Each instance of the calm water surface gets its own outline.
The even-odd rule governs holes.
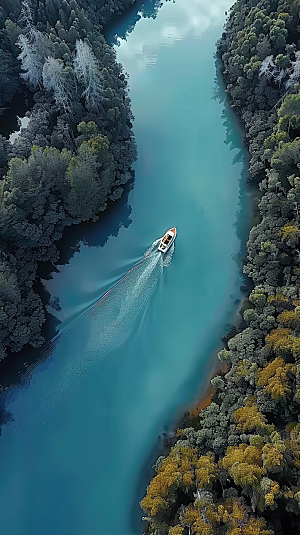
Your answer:
[[[226,104],[211,97],[216,75],[214,52],[230,1],[178,0],[163,5],[156,19],[142,19],[117,49],[118,60],[129,74],[130,92],[139,157],[135,165],[136,182],[124,210],[126,222],[117,233],[112,231],[118,221],[123,200],[117,201],[115,210],[93,227],[86,242],[46,285],[52,295],[60,298],[61,312],[53,312],[60,320],[60,339],[50,356],[31,373],[21,388],[13,390],[5,402],[13,420],[3,428],[0,444],[0,490],[1,534],[6,535],[142,535],[142,525],[138,502],[143,496],[148,477],[143,470],[164,430],[195,400],[208,378],[225,324],[230,322],[237,308],[234,301],[241,298],[239,265],[233,260],[240,250],[240,235],[244,240],[250,224],[243,175],[245,160],[241,135]],[[145,251],[171,226],[179,228],[175,250],[167,268],[155,248],[144,258]],[[118,285],[113,285],[136,266]],[[110,287],[110,292],[98,302]]]

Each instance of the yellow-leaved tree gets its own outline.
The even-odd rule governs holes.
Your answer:
[[[279,327],[266,336],[266,344],[274,351],[276,355],[281,356],[287,356],[290,351],[293,355],[296,360],[300,355],[300,339],[292,335],[291,329]]]
[[[279,230],[278,235],[280,236],[282,241],[286,242],[288,245],[295,246],[298,242],[300,235],[300,231],[298,227],[299,226],[297,226],[291,222],[290,222],[285,225]]]
[[[197,461],[197,455],[196,451],[189,447],[174,446],[167,458],[162,463],[158,470],[157,476],[152,479],[147,489],[147,495],[141,502],[142,509],[153,518],[161,514],[169,508],[170,504],[174,502],[176,498],[175,492],[180,485],[185,491],[195,484],[195,473]]]
[[[218,472],[217,466],[214,461],[213,456],[205,455],[207,456],[200,456],[196,464],[196,469],[197,487],[202,488],[211,488],[213,483],[217,476]]]
[[[287,450],[292,457],[295,467],[299,469],[300,467],[300,423],[292,422],[287,426],[286,430],[287,434],[287,438],[285,441],[285,445]]]
[[[229,475],[233,478],[236,485],[240,485],[243,487],[249,486],[253,488],[259,489],[260,485],[259,484],[262,476],[266,474],[266,469],[263,465],[262,456],[260,447],[246,444],[241,444],[237,447],[231,446],[227,448],[226,454],[220,462],[222,467],[228,470]]]
[[[177,525],[175,526],[170,528],[168,535],[182,535],[183,531],[183,528],[181,526]]]
[[[268,427],[265,416],[260,412],[258,406],[254,404],[254,403],[241,408],[234,412],[234,421],[238,424],[237,429],[243,432],[263,429]]]
[[[256,384],[259,387],[264,387],[264,390],[274,398],[272,399],[278,400],[282,398],[286,398],[286,396],[291,394],[292,391],[288,375],[288,371],[289,372],[293,371],[294,366],[290,363],[286,365],[283,359],[278,357],[268,364],[262,369],[258,369],[255,374]]]
[[[300,307],[296,306],[294,310],[285,310],[280,314],[278,315],[277,320],[283,328],[284,327],[290,328],[294,329],[300,326]]]
[[[232,511],[229,517],[228,522],[228,528],[226,531],[226,535],[271,535],[270,531],[266,529],[266,523],[264,519],[258,518],[253,516],[249,516],[247,509],[241,499],[234,499],[232,506]]]

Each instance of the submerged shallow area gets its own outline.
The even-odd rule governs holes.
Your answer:
[[[42,362],[24,377],[21,387],[11,389],[3,400],[13,420],[3,428],[0,444],[0,490],[2,531],[7,535],[136,535],[142,533],[141,512],[138,505],[150,475],[140,475],[154,448],[160,444],[158,438],[198,396],[214,365],[213,356],[220,344],[220,339],[236,311],[242,282],[237,258],[250,226],[250,212],[245,191],[245,170],[247,158],[243,151],[242,135],[227,104],[214,59],[215,42],[221,34],[225,11],[231,3],[177,0],[163,5],[155,19],[141,19],[127,39],[119,42],[118,59],[130,76],[129,84],[139,158],[135,166],[136,180],[128,199],[126,226],[121,224],[118,233],[112,232],[120,215],[118,208],[124,200],[116,201],[116,208],[89,229],[80,250],[45,284],[52,295],[59,297],[61,312],[51,311],[61,320],[59,341]],[[119,285],[115,299],[93,309],[101,314],[92,316],[88,313],[107,291],[143,260],[145,251],[174,224],[178,231],[172,261],[166,270],[154,256],[143,265],[147,270]],[[112,343],[103,356],[99,348],[105,327]],[[93,358],[87,358],[88,351],[93,351]],[[130,26],[130,20],[121,23]]]

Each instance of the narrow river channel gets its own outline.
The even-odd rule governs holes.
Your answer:
[[[251,223],[245,183],[248,160],[243,148],[242,134],[224,97],[225,93],[214,59],[215,43],[221,34],[230,0],[178,0],[163,4],[155,18],[141,18],[126,40],[118,40],[117,59],[128,73],[138,157],[135,167],[136,180],[128,198],[117,201],[114,208],[89,229],[77,252],[46,284],[53,297],[59,297],[61,312],[50,311],[60,320],[59,331],[60,337],[47,358],[27,375],[20,387],[11,389],[4,402],[12,421],[3,427],[0,443],[0,489],[1,533],[8,535],[142,535],[143,527],[138,503],[143,497],[151,472],[143,470],[160,446],[162,435],[198,397],[212,370],[220,341],[237,310],[242,281],[239,264],[236,260]],[[164,265],[153,244],[166,230],[175,225],[178,231],[174,252]],[[122,20],[121,36],[130,22]],[[212,98],[216,87],[222,98]]]

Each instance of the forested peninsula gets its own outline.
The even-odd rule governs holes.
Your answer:
[[[155,467],[157,474],[150,483],[141,504],[147,523],[145,533],[159,535],[281,535],[300,533],[300,218],[300,0],[238,0],[230,10],[222,35],[217,44],[217,55],[222,59],[222,71],[231,105],[244,123],[246,144],[249,150],[251,180],[260,188],[259,221],[251,230],[247,244],[248,255],[242,271],[253,281],[253,289],[243,305],[243,319],[235,334],[227,337],[226,347],[219,352],[218,358],[229,365],[229,371],[217,374],[211,381],[216,390],[211,403],[197,418],[190,419],[185,429],[178,429],[169,454],[158,458]]]
[[[114,13],[121,13],[133,0],[24,0],[2,0],[0,10],[0,115],[9,107],[14,96],[29,91],[34,99],[28,127],[23,129],[13,145],[0,133],[0,359],[13,357],[13,353],[28,345],[35,348],[43,345],[42,327],[46,319],[47,292],[43,291],[43,300],[37,285],[37,268],[45,261],[56,263],[59,258],[57,243],[66,227],[88,220],[96,221],[107,205],[108,199],[115,200],[121,196],[124,185],[133,177],[132,164],[136,159],[137,151],[132,129],[133,116],[130,107],[126,74],[116,59],[116,54],[103,37],[103,26]]]

